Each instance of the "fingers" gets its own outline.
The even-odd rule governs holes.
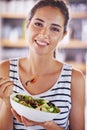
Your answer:
[[[8,84],[10,85],[6,86],[3,92],[8,98],[12,93],[13,92],[12,87],[13,84]]]
[[[8,79],[10,78],[4,78],[0,77],[0,98],[4,98],[10,96],[10,95],[12,92],[12,90],[13,82]]]
[[[30,126],[35,125],[33,121],[28,120],[22,116],[21,115],[22,124],[23,122],[25,126]]]
[[[20,121],[21,123],[21,118],[12,107],[11,109],[12,113],[19,123]]]
[[[22,124],[23,122],[25,126],[30,126],[39,125],[45,127],[43,126],[47,127],[45,126],[49,126],[54,122],[52,121],[40,122],[38,122],[32,121],[27,119],[22,116],[21,117]]]
[[[0,86],[4,86],[4,87],[10,84],[11,83],[12,85],[13,82],[9,80],[11,79],[8,78],[0,78]]]
[[[12,108],[11,107],[11,111],[13,115],[17,120],[18,122],[23,123],[26,127],[29,126],[37,125],[39,123],[26,119],[25,117],[18,115],[14,109]]]
[[[28,120],[22,116],[18,115],[14,109],[12,107],[11,109],[12,113],[15,118],[16,118],[18,122],[22,123],[26,126],[30,126],[34,125],[34,122],[29,120]]]

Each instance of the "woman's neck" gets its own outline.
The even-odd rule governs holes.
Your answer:
[[[36,57],[38,56],[31,56],[31,54],[28,60],[29,64],[29,70],[30,70],[32,74],[41,75],[46,74],[44,73],[49,73],[50,71],[50,69],[51,71],[54,65],[54,61],[52,57],[50,56],[42,56]]]

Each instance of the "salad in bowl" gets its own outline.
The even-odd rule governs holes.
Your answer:
[[[47,121],[54,119],[56,115],[60,113],[60,109],[56,106],[50,101],[46,100],[42,98],[35,98],[29,95],[17,93],[16,94],[12,94],[10,97],[10,101],[13,108],[18,114],[25,117],[30,120],[38,122],[42,122]]]

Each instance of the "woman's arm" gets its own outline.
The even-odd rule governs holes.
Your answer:
[[[9,101],[10,98],[9,97],[12,91],[12,89],[13,83],[9,80],[10,79],[6,77],[9,77],[9,66],[8,62],[3,62],[5,63],[1,63],[0,66],[0,130],[13,130],[13,120],[11,111],[10,100]]]
[[[70,130],[85,130],[85,82],[83,74],[81,72],[74,70],[73,71],[72,75],[72,79],[71,94],[72,106],[70,116]]]
[[[4,103],[6,102],[0,101],[1,102],[3,103],[2,104],[0,110],[0,130],[13,130],[13,118],[11,112],[11,108],[10,104]],[[0,98],[0,100],[1,100],[1,99]]]

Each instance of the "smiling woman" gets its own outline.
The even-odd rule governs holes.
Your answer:
[[[50,6],[44,6],[46,7],[38,8],[36,12],[30,21],[28,21],[27,29],[29,34],[28,35],[29,43],[29,47],[32,47],[32,50],[37,52],[37,54],[41,55],[49,53],[51,50],[52,54],[54,50],[58,43],[63,37],[66,33],[65,31],[64,33],[64,24],[65,22],[64,17],[60,10],[52,7]],[[42,8],[47,12],[49,13],[43,13],[43,12]],[[55,18],[54,13],[58,15],[58,17],[56,17]],[[30,43],[30,37],[32,37],[31,41]],[[35,44],[30,44],[33,43]]]
[[[3,104],[1,108],[0,115],[0,129],[5,130],[13,130],[13,126],[15,130],[25,129],[26,130],[70,130],[84,130],[84,118],[85,96],[85,83],[83,75],[80,71],[67,64],[61,62],[56,60],[53,56],[53,53],[56,47],[66,34],[67,32],[67,27],[69,18],[69,14],[67,6],[64,0],[39,0],[33,7],[30,12],[26,21],[26,24],[27,42],[29,46],[29,55],[28,57],[18,58],[11,59],[7,61],[3,61],[0,65],[0,95],[1,101]],[[13,89],[13,93],[18,93],[22,94],[24,93],[30,96],[32,96],[36,98],[41,98],[45,100],[47,100],[54,104],[54,105],[60,109],[60,112],[53,120],[44,122],[38,122],[27,119],[22,116],[21,116],[12,108],[11,107],[10,102],[10,98],[9,98],[12,92]]]

